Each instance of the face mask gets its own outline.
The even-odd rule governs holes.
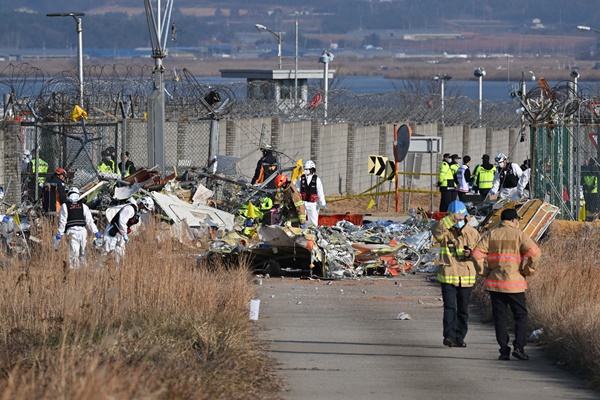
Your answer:
[[[455,227],[459,229],[462,229],[464,227],[465,223],[465,222],[466,221],[462,220],[454,224],[454,228]]]
[[[451,163],[451,159],[446,159],[444,160],[448,163]]]
[[[498,162],[498,166],[501,168],[504,168],[505,164],[505,162]]]

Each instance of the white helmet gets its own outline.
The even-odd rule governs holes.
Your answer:
[[[316,167],[315,163],[311,160],[307,160],[304,165],[304,169],[307,170],[312,169],[316,169]]]
[[[145,196],[147,197],[142,197],[138,202],[139,206],[140,205],[149,211],[153,211],[154,209],[154,203],[151,197]]]
[[[73,203],[77,203],[80,199],[80,192],[78,188],[76,187],[71,187],[68,191],[68,200]]]
[[[497,162],[506,161],[507,159],[506,155],[503,153],[498,153],[495,158],[496,163]]]

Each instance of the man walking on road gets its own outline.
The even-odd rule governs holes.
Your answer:
[[[456,200],[448,206],[448,215],[437,222],[432,227],[432,234],[440,244],[440,265],[438,269],[437,280],[440,282],[444,306],[443,323],[443,344],[449,347],[467,347],[464,341],[468,328],[467,324],[468,318],[468,305],[471,291],[476,279],[475,263],[471,258],[471,251],[480,240],[480,235],[469,223],[469,215],[463,202]]]
[[[541,256],[541,252],[538,246],[529,236],[519,229],[519,217],[515,209],[507,209],[501,212],[501,224],[484,234],[480,243],[474,248],[472,253],[480,270],[483,269],[484,286],[490,295],[497,342],[500,347],[500,360],[510,360],[509,336],[507,328],[508,319],[507,306],[511,309],[515,323],[515,338],[513,342],[514,348],[512,354],[515,358],[522,360],[529,360],[528,356],[524,351],[528,318],[525,295],[527,287],[526,277],[532,275]],[[487,258],[487,267],[483,268],[483,261]]]

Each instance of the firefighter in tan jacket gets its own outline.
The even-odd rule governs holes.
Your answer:
[[[487,265],[483,270],[484,286],[490,295],[497,342],[500,347],[500,360],[510,360],[509,336],[507,328],[507,306],[511,309],[515,322],[513,348],[512,356],[521,360],[529,360],[524,350],[526,343],[527,318],[528,316],[525,295],[527,287],[526,277],[532,275],[541,256],[540,248],[529,236],[519,229],[519,218],[515,209],[506,209],[501,214],[501,221],[500,225],[484,234],[481,241],[473,250],[473,255],[479,267],[483,267],[484,261],[487,257]]]
[[[449,347],[467,347],[464,341],[468,328],[468,305],[471,292],[477,276],[476,266],[471,257],[472,250],[480,240],[480,234],[468,223],[470,218],[465,205],[456,199],[448,207],[448,215],[437,222],[432,227],[433,236],[440,244],[440,263],[438,270],[437,279],[441,286],[444,309],[443,318],[443,344]]]
[[[275,184],[275,187],[281,190],[284,202],[284,214],[287,220],[291,221],[293,226],[304,228],[306,227],[306,210],[301,195],[298,191],[295,186],[291,184],[291,181],[287,179],[287,176],[281,174],[276,176],[274,180]]]

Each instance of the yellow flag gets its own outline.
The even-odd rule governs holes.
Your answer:
[[[303,173],[303,164],[302,159],[299,159],[296,164],[296,165],[293,170],[291,176],[291,180],[294,185],[299,178],[300,178]]]
[[[82,109],[79,105],[75,105],[75,106],[71,114],[71,118],[74,122],[78,122],[82,116],[84,118],[87,120],[88,119],[87,114],[87,112]]]
[[[256,215],[255,208],[251,202],[248,203],[247,217],[252,219],[256,218]]]
[[[20,222],[19,216],[17,212],[15,212],[14,215],[14,219],[16,226],[20,226],[21,223]]]
[[[372,207],[376,205],[376,201],[375,203],[374,199],[371,198],[367,207],[367,210],[372,208]]]

